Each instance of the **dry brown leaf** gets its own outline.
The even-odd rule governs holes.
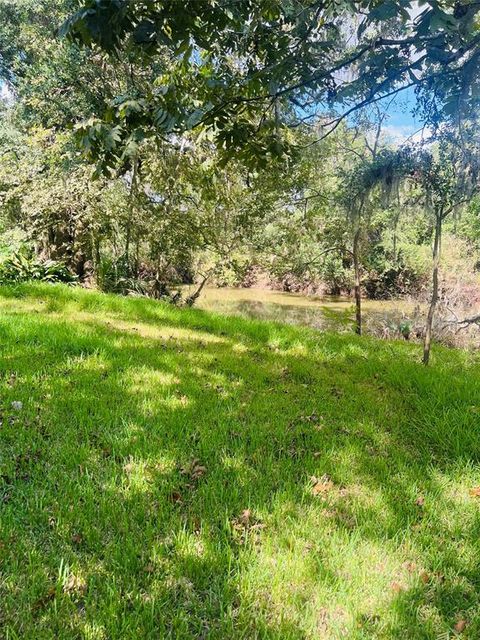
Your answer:
[[[454,629],[456,633],[462,633],[465,629],[467,625],[467,624],[466,620],[462,619],[459,619],[454,626]]]
[[[405,587],[399,583],[395,581],[390,584],[391,588],[395,593],[399,593],[405,590]]]
[[[70,574],[69,578],[65,583],[62,590],[66,593],[74,593],[72,592],[78,593],[85,594],[87,587],[85,580],[81,577],[77,576],[74,574]]]
[[[180,504],[183,502],[182,497],[179,491],[172,491],[169,497],[170,501],[174,503],[175,504]]]
[[[205,475],[206,471],[206,467],[199,465],[195,465],[193,469],[192,470],[191,475],[192,479],[197,479]]]
[[[199,479],[201,477],[206,473],[206,467],[201,465],[197,459],[193,459],[191,462],[181,467],[180,472],[184,475],[189,476],[193,480]]]
[[[246,532],[251,532],[259,535],[261,531],[266,526],[260,521],[254,517],[250,509],[244,509],[238,518],[232,519],[232,525],[234,529],[240,536],[241,543],[244,543]],[[256,542],[260,541],[257,537]]]
[[[80,533],[77,533],[73,534],[71,539],[74,544],[81,544],[83,541],[83,537]]]
[[[422,571],[420,574],[420,578],[423,583],[426,584],[430,581],[430,576],[426,571]]]
[[[249,509],[245,509],[242,513],[239,519],[239,522],[243,524],[245,527],[249,526],[251,519],[251,510]]]
[[[423,507],[425,503],[425,499],[424,496],[421,495],[416,499],[415,504],[420,507]]]
[[[475,497],[480,497],[480,486],[479,486],[472,488],[469,492],[470,496]]]
[[[312,492],[314,496],[323,495],[330,491],[334,488],[334,484],[328,476],[325,475],[320,478],[313,477],[311,478],[312,486]]]

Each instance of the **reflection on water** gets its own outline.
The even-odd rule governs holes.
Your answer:
[[[205,288],[196,304],[198,308],[221,313],[309,326],[325,330],[352,331],[354,319],[354,307],[351,298],[330,296],[318,297],[256,289],[228,288],[212,288]],[[408,322],[412,326],[422,321],[423,315],[419,307],[405,300],[378,301],[366,300],[363,304],[364,324],[366,332],[387,334],[398,332],[401,326]],[[188,296],[188,286],[184,292]]]
[[[215,301],[211,300],[198,303],[199,307],[216,311],[222,313],[241,315],[250,318],[255,318],[310,326],[318,328],[328,328],[332,329],[351,328],[353,321],[353,307],[342,310],[333,310],[326,306],[311,306],[295,305],[276,302],[252,300],[225,301],[221,300]]]

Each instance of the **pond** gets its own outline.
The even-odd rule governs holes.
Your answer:
[[[196,302],[197,308],[220,313],[303,325],[326,330],[352,331],[354,317],[354,304],[352,298],[332,296],[314,296],[252,288],[224,288],[206,287]],[[401,327],[407,324],[414,330],[417,325],[422,326],[425,309],[413,302],[404,300],[390,300],[386,301],[364,300],[363,305],[364,328],[366,332],[385,336],[398,334]],[[185,287],[184,295],[188,295],[194,288]]]

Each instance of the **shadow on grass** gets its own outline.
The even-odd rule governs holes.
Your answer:
[[[415,348],[340,335],[321,335],[310,331],[176,310],[144,300],[125,300],[61,288],[29,287],[6,293],[44,302],[44,313],[21,314],[21,298],[1,319],[3,410],[1,476],[1,621],[6,637],[91,638],[436,638],[464,619],[471,638],[480,635],[478,558],[480,526],[478,509],[465,487],[479,481],[475,466],[480,456],[478,367],[459,352],[440,350],[435,368],[422,369]],[[20,401],[24,407],[15,411],[10,403]]]

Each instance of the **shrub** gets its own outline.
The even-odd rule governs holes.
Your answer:
[[[164,300],[178,305],[181,301],[181,293],[171,291],[166,283],[156,278],[153,270],[147,270],[144,265],[141,271],[141,277],[136,274],[124,255],[117,259],[105,258],[101,261],[97,274],[97,285],[102,291],[126,296],[130,295],[147,297]]]
[[[22,249],[17,252],[9,256],[0,263],[0,283],[18,283],[30,280],[49,282],[75,283],[78,277],[71,273],[67,267],[61,262],[51,260],[41,261],[28,250]]]

